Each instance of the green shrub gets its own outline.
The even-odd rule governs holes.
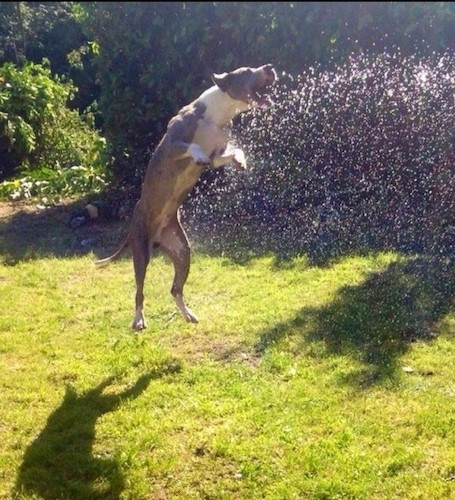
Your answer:
[[[453,2],[218,2],[72,2],[73,11],[91,44],[100,89],[99,105],[105,134],[113,160],[111,165],[116,180],[140,187],[148,157],[166,129],[168,121],[180,107],[198,96],[211,83],[210,72],[222,72],[244,65],[252,66],[272,62],[279,72],[298,74],[317,64],[325,69],[333,67],[347,59],[351,53],[369,52],[374,53],[395,52],[398,47],[407,56],[413,54],[426,55],[455,47],[454,29],[455,11]]]
[[[95,189],[104,185],[106,158],[105,140],[96,131],[90,114],[81,115],[67,106],[68,101],[72,98],[76,90],[71,81],[64,81],[57,76],[52,76],[48,66],[30,63],[20,68],[11,63],[5,63],[0,69],[0,180],[4,181],[0,189],[0,195],[27,196],[32,192],[39,194],[70,194],[77,191],[83,191],[89,186]],[[31,190],[27,187],[31,182],[33,186]],[[45,186],[45,193],[40,192]]]
[[[92,167],[75,166],[70,168],[53,170],[44,168],[36,171],[33,171],[28,175],[0,183],[0,199],[4,199],[9,198],[13,200],[32,198],[40,198],[43,203],[50,203],[57,200],[61,197],[68,197],[73,195],[98,192],[102,190],[106,187],[107,183],[106,177],[102,174],[98,172]]]

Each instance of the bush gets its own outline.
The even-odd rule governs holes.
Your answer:
[[[29,63],[20,69],[11,63],[5,63],[0,69],[0,180],[4,181],[2,188],[3,195],[10,188],[17,194],[17,183],[21,181],[8,181],[8,179],[20,177],[23,186],[33,181],[37,190],[43,181],[48,192],[59,192],[62,187],[61,179],[72,177],[72,190],[84,190],[87,185],[86,173],[92,171],[91,177],[103,184],[106,161],[105,153],[106,149],[104,140],[95,129],[90,114],[80,116],[78,112],[67,107],[68,102],[74,94],[75,89],[71,81],[63,81],[57,77],[52,77],[47,66]],[[80,182],[76,181],[80,175]],[[26,194],[27,188],[22,191]]]
[[[455,6],[449,2],[189,2],[74,2],[72,7],[96,54],[94,62],[101,89],[99,106],[102,114],[104,131],[113,158],[112,169],[118,182],[140,187],[149,155],[165,131],[168,121],[180,107],[196,97],[210,84],[210,72],[223,72],[244,65],[254,66],[272,62],[277,69],[297,74],[317,62],[325,68],[346,60],[351,52],[367,51],[381,53],[400,47],[405,55],[416,54],[425,55],[455,47]]]

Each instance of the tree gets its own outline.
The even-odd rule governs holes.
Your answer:
[[[101,87],[100,108],[104,121],[104,130],[114,159],[113,168],[118,180],[139,185],[147,157],[162,135],[169,119],[179,107],[193,99],[210,84],[210,74],[245,65],[255,65],[271,62],[281,71],[297,75],[316,64],[326,67],[333,67],[353,53],[378,53],[400,49],[403,55],[419,54],[424,55],[455,47],[455,4],[448,2],[420,2],[416,3],[394,2],[183,2],[86,2],[73,5],[74,12],[88,38],[98,50],[96,59],[97,73]]]
[[[90,62],[92,54],[84,48],[87,42],[81,26],[76,20],[71,9],[71,2],[0,2],[0,65],[6,62],[11,62],[21,65],[28,61],[40,64],[44,58],[49,62],[52,74],[68,77],[75,83],[77,89],[69,105],[82,112],[94,102],[99,97],[99,89],[94,80],[94,72]]]

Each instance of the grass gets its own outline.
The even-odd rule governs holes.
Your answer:
[[[0,268],[0,407],[0,498],[41,499],[278,499],[453,498],[455,494],[455,384],[453,374],[455,354],[454,272],[448,261],[419,257],[406,257],[392,252],[361,256],[347,256],[323,266],[314,266],[302,255],[281,263],[272,256],[256,257],[242,264],[221,256],[208,256],[196,248],[186,291],[188,303],[201,319],[199,325],[185,324],[178,314],[169,293],[172,269],[162,256],[151,260],[146,283],[146,313],[150,327],[136,336],[131,331],[134,286],[131,262],[128,258],[103,269],[95,269],[92,256],[42,251],[16,260],[5,250]]]

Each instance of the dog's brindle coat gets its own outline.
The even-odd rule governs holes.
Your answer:
[[[119,257],[128,246],[132,248],[136,284],[135,315],[132,325],[133,330],[142,330],[146,325],[143,309],[144,296],[143,291],[146,269],[149,262],[151,248],[158,248],[169,256],[174,266],[175,274],[171,292],[182,315],[188,322],[198,322],[197,317],[186,305],[183,298],[183,288],[189,274],[190,262],[190,248],[186,234],[179,221],[179,207],[199,178],[205,168],[217,168],[232,162],[237,168],[245,168],[245,158],[243,152],[229,144],[231,120],[240,113],[255,107],[262,107],[268,104],[267,92],[277,76],[271,64],[255,68],[243,67],[231,72],[211,75],[215,85],[204,92],[194,101],[180,110],[170,121],[166,133],[158,145],[148,164],[140,198],[133,212],[130,232],[121,246],[112,256],[96,261],[99,266]]]

